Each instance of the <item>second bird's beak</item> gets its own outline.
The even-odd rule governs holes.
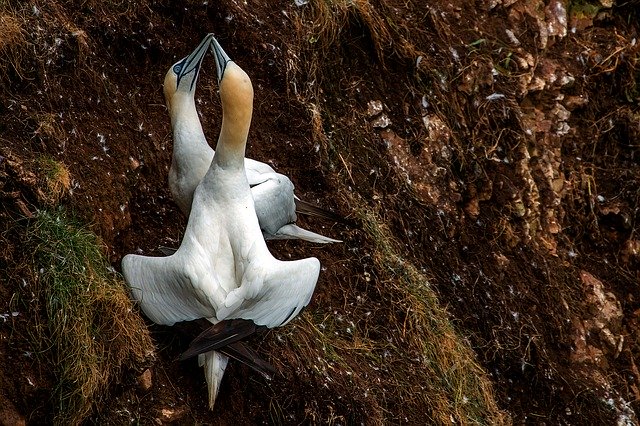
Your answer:
[[[198,75],[205,55],[213,37],[213,34],[209,33],[204,38],[192,53],[181,61],[176,66],[180,65],[179,69],[174,69],[177,75],[177,81],[178,87],[183,78],[189,78],[190,80],[189,90],[192,92],[197,82]]]
[[[224,50],[222,48],[216,39],[212,36],[211,38],[210,47],[213,54],[215,58],[218,80],[219,84],[222,79],[227,65],[231,60]]]

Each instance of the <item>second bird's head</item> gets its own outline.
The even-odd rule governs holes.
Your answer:
[[[177,103],[182,99],[193,100],[200,69],[205,55],[210,45],[213,34],[207,34],[193,52],[170,67],[165,76],[163,88],[166,103],[170,113],[175,109]]]

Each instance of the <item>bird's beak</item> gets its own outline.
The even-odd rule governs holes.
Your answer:
[[[193,91],[197,82],[198,75],[205,55],[213,37],[213,33],[208,33],[192,53],[180,62],[181,65],[179,70],[176,70],[177,78],[177,84],[179,85],[182,78],[190,78],[190,91]]]
[[[216,37],[211,37],[211,42],[210,44],[212,53],[214,54],[216,65],[218,80],[219,84],[222,79],[227,65],[231,60],[215,38]]]

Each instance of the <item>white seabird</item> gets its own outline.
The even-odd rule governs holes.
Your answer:
[[[200,44],[190,55],[173,65],[166,74],[163,87],[167,106],[170,114],[174,141],[172,162],[169,174],[169,185],[173,198],[183,213],[188,217],[195,189],[209,168],[214,151],[207,142],[197,112],[194,97],[200,67],[212,36],[208,34]],[[300,200],[294,193],[294,185],[288,177],[277,172],[267,164],[251,159],[245,159],[245,168],[253,196],[257,215],[265,239],[299,239],[319,243],[341,242],[304,229],[296,225],[296,210],[303,213],[339,220],[337,215]]]
[[[292,261],[280,261],[274,258],[268,250],[260,228],[244,165],[244,154],[253,108],[253,88],[248,75],[228,57],[213,37],[208,36],[215,53],[223,115],[221,130],[215,154],[205,175],[196,188],[188,222],[181,245],[173,255],[164,257],[150,257],[128,254],[122,261],[123,274],[142,310],[154,323],[172,325],[177,322],[205,318],[214,324],[234,319],[248,320],[258,326],[275,327],[284,325],[293,318],[309,303],[318,279],[320,264],[316,257]],[[228,358],[216,350],[199,355],[200,364],[204,366],[209,392],[209,407],[213,407]],[[183,65],[190,68],[194,63],[186,60]]]

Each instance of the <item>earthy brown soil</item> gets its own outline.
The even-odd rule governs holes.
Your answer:
[[[247,154],[290,176],[301,196],[350,218],[350,224],[336,224],[300,217],[301,225],[345,242],[323,247],[294,241],[269,244],[278,259],[318,256],[324,267],[310,311],[315,319],[335,315],[357,323],[367,311],[393,309],[391,300],[381,299],[373,269],[374,243],[354,210],[355,201],[375,212],[402,247],[401,257],[426,274],[461,335],[466,337],[492,381],[498,404],[516,424],[636,424],[639,406],[640,240],[640,5],[636,3],[483,0],[355,2],[347,11],[338,31],[317,27],[318,6],[292,2],[103,1],[86,1],[0,4],[0,270],[0,351],[0,424],[49,423],[56,408],[50,398],[56,378],[33,355],[28,342],[31,312],[23,310],[27,272],[20,231],[28,216],[57,203],[41,190],[37,159],[48,155],[68,166],[73,181],[60,202],[100,236],[115,269],[126,253],[157,254],[158,245],[177,246],[186,222],[171,199],[166,183],[173,143],[161,89],[167,67],[190,52],[206,32],[214,32],[232,58],[250,74],[255,88],[255,111]],[[406,414],[400,398],[387,394],[381,417],[370,416],[366,386],[381,390],[385,384],[370,383],[364,369],[339,394],[302,363],[288,336],[296,327],[268,332],[252,342],[282,373],[269,383],[237,363],[229,364],[215,413],[206,410],[206,387],[199,367],[176,359],[197,330],[191,325],[170,328],[149,324],[158,349],[150,390],[143,390],[133,374],[114,384],[113,396],[87,420],[98,424],[272,424],[386,422],[420,424],[421,413]],[[213,60],[207,58],[196,95],[206,134],[215,141],[220,115]],[[332,73],[304,69],[318,61]],[[383,111],[378,113],[370,101],[382,101]],[[320,117],[313,115],[313,104],[321,109]]]

